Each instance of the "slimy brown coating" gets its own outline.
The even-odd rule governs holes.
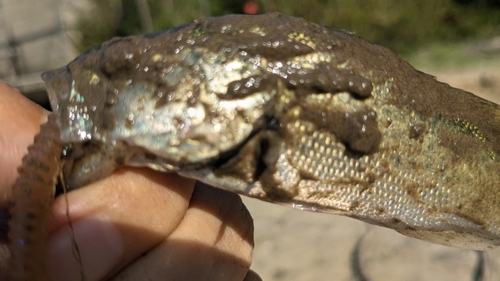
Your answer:
[[[51,101],[57,115],[63,142],[71,144],[75,151],[63,171],[69,186],[74,189],[105,176],[120,165],[147,166],[160,171],[177,172],[218,187],[268,201],[349,216],[394,229],[404,234],[425,240],[458,247],[480,249],[490,248],[500,244],[500,190],[498,106],[468,93],[439,82],[433,77],[417,71],[393,52],[348,33],[277,13],[256,16],[236,15],[199,20],[170,30],[147,35],[113,39],[83,54],[65,68],[45,74]]]

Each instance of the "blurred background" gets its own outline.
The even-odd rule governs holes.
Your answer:
[[[500,45],[500,0],[417,0],[409,1],[387,0],[299,0],[293,1],[273,0],[81,0],[0,0],[0,78],[19,89],[31,98],[45,103],[44,88],[39,76],[42,71],[65,65],[81,52],[113,37],[150,32],[169,28],[198,18],[235,13],[257,14],[274,11],[300,17],[325,25],[348,30],[372,42],[388,47],[418,67],[463,68],[467,63],[492,62],[492,58],[498,56]]]
[[[143,33],[165,29],[199,18],[235,13],[257,14],[277,11],[333,27],[349,30],[370,41],[390,48],[419,69],[435,76],[440,80],[500,103],[500,0],[349,0],[297,0],[293,1],[273,0],[82,0],[0,0],[0,78],[40,104],[47,106],[47,100],[40,74],[46,70],[64,66],[79,53],[112,37]],[[331,280],[364,281],[401,280],[409,281],[426,280],[472,280],[477,281],[500,280],[500,250],[481,252],[455,249],[423,242],[402,236],[393,231],[373,226],[347,218],[330,215],[309,213],[243,198],[254,217],[256,230],[255,237],[256,247],[253,267],[266,281],[283,280]]]

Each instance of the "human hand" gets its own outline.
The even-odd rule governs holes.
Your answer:
[[[122,168],[100,181],[56,198],[53,204],[48,245],[48,264],[54,280],[80,280],[82,266],[85,280],[211,280],[259,280],[258,276],[249,270],[253,245],[253,224],[250,215],[237,195],[206,186],[196,185],[194,181],[182,178],[174,174],[161,173],[143,168]],[[10,197],[10,189],[17,175],[16,167],[20,165],[22,156],[27,152],[26,148],[33,140],[34,135],[39,131],[39,125],[45,121],[48,113],[0,81],[0,210],[6,210]],[[72,222],[74,234],[82,260],[81,265],[75,258],[68,219]]]

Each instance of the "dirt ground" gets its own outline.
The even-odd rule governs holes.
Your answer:
[[[462,250],[428,243],[403,236],[392,230],[370,225],[353,219],[333,215],[305,212],[258,201],[254,199],[244,198],[245,203],[254,217],[255,225],[255,250],[253,268],[265,281],[281,281],[285,280],[296,281],[325,280],[348,281],[388,281],[395,280],[414,281],[433,280],[474,281],[500,280],[500,249],[491,250],[483,253],[470,250]],[[458,70],[442,71],[422,70],[435,76],[439,80],[500,103],[500,59],[498,66],[478,66]]]

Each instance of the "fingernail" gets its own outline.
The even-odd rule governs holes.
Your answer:
[[[74,235],[82,262],[78,262],[74,244],[69,227],[60,230],[51,237],[49,244],[48,262],[52,273],[53,280],[82,280],[82,263],[83,267],[84,280],[99,280],[111,271],[122,259],[124,255],[124,250],[119,231],[109,222],[98,219],[87,218],[79,221],[73,224]]]
[[[262,281],[262,279],[257,273],[250,269],[245,277],[243,281]]]

